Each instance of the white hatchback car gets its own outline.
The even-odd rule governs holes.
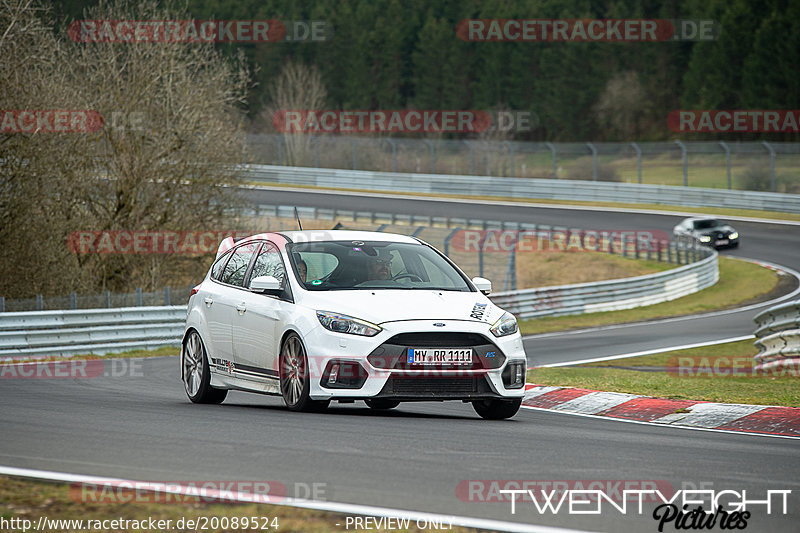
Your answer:
[[[325,409],[331,400],[350,402],[363,399],[373,409],[390,409],[405,401],[458,400],[471,403],[478,414],[487,420],[513,417],[519,409],[524,391],[527,362],[515,317],[494,305],[486,296],[491,290],[490,281],[480,278],[469,279],[452,261],[428,244],[413,237],[375,232],[323,230],[257,234],[234,243],[231,237],[221,243],[217,257],[203,282],[191,291],[181,357],[181,374],[187,395],[194,403],[221,403],[230,389],[281,395],[290,411]]]

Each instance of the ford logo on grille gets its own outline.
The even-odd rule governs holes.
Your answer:
[[[433,323],[433,326],[438,327],[443,327],[447,324],[439,322],[438,322],[437,323]]]

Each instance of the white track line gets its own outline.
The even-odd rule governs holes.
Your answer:
[[[248,185],[241,188],[272,191],[300,192],[304,193],[364,197],[387,198],[424,201],[503,206],[531,207],[547,209],[556,209],[646,214],[673,216],[693,216],[706,214],[702,211],[661,211],[653,209],[609,207],[600,206],[565,204],[547,204],[532,202],[515,202],[499,200],[417,196],[399,193],[358,192],[349,190],[327,189],[314,186],[314,188],[290,187],[281,187],[262,185]],[[795,221],[749,217],[719,215],[722,219],[758,223],[800,226],[800,221]],[[699,207],[696,209],[715,209],[712,207]]]
[[[689,349],[741,341],[755,338],[754,334],[745,336],[735,337],[697,343],[674,346],[616,355],[585,359],[581,360],[539,365],[528,368],[551,368],[606,361],[635,357],[673,351]]]
[[[542,526],[488,519],[475,518],[370,506],[366,505],[288,498],[282,501],[268,504],[326,511],[337,513],[384,517],[389,517],[438,523],[480,529],[526,533],[589,533],[585,531],[548,526]],[[142,482],[117,478],[102,477],[4,466],[0,466],[0,474],[4,475],[73,483],[87,483],[95,485],[120,486],[126,484],[142,485]],[[170,483],[151,482],[147,484],[147,491],[152,492],[193,495],[197,495],[197,488]],[[206,490],[205,494],[210,497],[249,503],[265,496],[239,491],[211,491]]]

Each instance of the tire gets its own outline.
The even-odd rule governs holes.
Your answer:
[[[202,339],[197,331],[192,330],[183,345],[182,354],[182,378],[187,395],[193,403],[206,404],[221,404],[227,396],[228,390],[213,388],[210,383],[211,379],[207,356]]]
[[[497,399],[483,400],[477,400],[473,402],[473,407],[477,414],[483,418],[489,420],[498,420],[512,418],[519,410],[522,402],[522,398],[513,400],[501,400]]]
[[[323,411],[328,407],[330,400],[317,401],[310,399],[310,378],[308,368],[308,361],[303,343],[297,334],[291,333],[283,342],[280,353],[280,390],[285,404],[290,411]]]
[[[389,410],[397,407],[401,403],[397,400],[385,399],[367,399],[365,401],[366,405],[372,409],[377,410]]]

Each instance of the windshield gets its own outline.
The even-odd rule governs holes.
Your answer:
[[[472,291],[465,277],[437,252],[426,245],[390,242],[330,241],[326,242],[290,244],[288,248],[296,278],[305,289],[312,291],[370,289],[415,289],[461,291]]]
[[[719,221],[715,219],[705,219],[703,220],[698,220],[694,221],[694,229],[708,229],[716,227],[720,225]]]

